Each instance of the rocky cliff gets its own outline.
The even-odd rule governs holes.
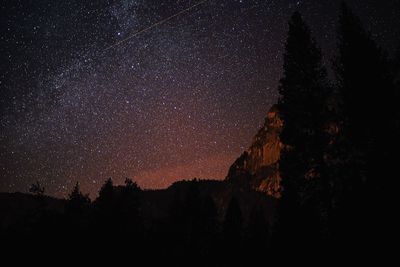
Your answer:
[[[233,164],[230,169],[226,180],[236,181],[241,180],[244,182],[250,182],[251,186],[258,191],[264,192],[269,195],[278,198],[280,197],[281,188],[280,184],[279,165],[279,161],[282,145],[279,136],[282,128],[283,122],[280,117],[277,107],[273,106],[267,114],[264,125],[255,136],[249,149],[242,154]]]

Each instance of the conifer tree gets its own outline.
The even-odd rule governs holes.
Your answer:
[[[43,196],[45,192],[45,188],[41,185],[39,181],[36,181],[38,182],[32,184],[29,189],[29,192],[39,197],[42,197]]]
[[[280,83],[279,91],[281,95],[278,105],[284,124],[280,138],[285,146],[280,158],[280,172],[282,179],[283,191],[277,214],[278,218],[278,225],[276,229],[280,242],[289,243],[295,245],[295,241],[300,242],[300,234],[310,235],[305,229],[312,231],[312,235],[318,236],[320,229],[320,222],[324,207],[322,197],[327,195],[329,190],[329,184],[327,180],[324,156],[328,140],[326,129],[328,110],[329,85],[326,70],[322,63],[321,53],[310,33],[309,29],[298,12],[295,12],[290,19],[288,37],[286,43],[284,58],[284,73]],[[319,227],[309,228],[311,222]]]
[[[335,183],[335,199],[337,206],[335,226],[345,239],[350,234],[361,241],[369,233],[372,239],[371,229],[378,226],[378,221],[385,217],[384,207],[388,206],[386,199],[392,184],[392,176],[395,171],[396,145],[398,137],[396,137],[396,118],[394,78],[385,55],[362,25],[360,21],[348,7],[342,3],[339,24],[339,32],[338,55],[335,67],[338,85],[338,90],[341,100],[341,115],[343,123],[340,132],[340,141],[337,145],[337,160],[342,165],[336,167],[339,171]],[[372,210],[379,212],[371,218],[370,214]]]
[[[84,206],[90,203],[90,199],[88,195],[84,195],[80,190],[80,187],[78,181],[69,195],[68,200],[68,202],[66,208],[67,213],[74,216],[78,216],[82,214]]]
[[[106,180],[106,181],[101,188],[99,194],[98,201],[103,202],[111,202],[113,197],[114,192],[114,188],[112,179],[110,178]]]

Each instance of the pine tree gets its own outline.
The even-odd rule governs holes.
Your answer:
[[[360,21],[347,6],[343,3],[341,9],[341,13],[339,23],[339,55],[336,62],[336,73],[339,91],[342,99],[342,103],[344,126],[343,131],[345,136],[351,144],[353,149],[352,153],[354,163],[359,163],[356,168],[360,170],[360,179],[365,180],[368,172],[368,165],[371,160],[372,151],[376,148],[376,142],[379,135],[383,132],[387,133],[386,128],[390,126],[390,119],[393,114],[390,110],[392,107],[390,99],[393,99],[393,95],[388,66],[383,54],[367,32],[364,30]]]
[[[100,190],[98,199],[96,199],[100,202],[110,202],[113,200],[114,194],[114,189],[113,182],[111,178],[110,178],[106,180],[106,181],[103,185]]]
[[[42,197],[43,196],[45,192],[45,188],[41,185],[39,181],[36,181],[38,182],[32,184],[29,189],[29,192],[39,197]]]
[[[99,195],[95,202],[97,207],[98,214],[102,219],[100,220],[112,220],[112,216],[114,218],[119,211],[117,205],[117,201],[114,190],[115,191],[112,179],[110,178],[106,180],[106,181],[101,188],[99,192]]]
[[[278,239],[286,245],[291,244],[295,246],[296,242],[300,242],[300,234],[318,236],[320,229],[319,222],[323,213],[323,197],[329,195],[329,185],[327,180],[324,155],[328,141],[328,136],[326,132],[326,126],[328,114],[329,85],[326,70],[322,63],[321,53],[300,14],[296,12],[292,16],[289,22],[289,29],[284,58],[284,75],[280,82],[279,91],[281,95],[278,105],[284,124],[280,138],[285,145],[280,161],[280,171],[283,189],[282,196],[277,213],[278,219],[276,231]],[[319,227],[309,228],[311,223]],[[306,229],[313,232],[308,234]]]
[[[90,203],[90,199],[88,195],[84,195],[80,190],[80,187],[78,181],[69,195],[68,201],[66,207],[66,212],[71,215],[74,216],[78,216],[82,214],[85,205],[89,204]]]
[[[139,186],[135,182],[128,178],[126,178],[125,182],[125,186],[123,187],[122,194],[118,201],[119,217],[115,219],[120,220],[120,226],[125,235],[129,234],[133,235],[137,238],[138,233],[142,230],[141,228],[142,224],[141,203],[141,199],[140,194],[141,190]]]
[[[341,111],[343,123],[340,135],[340,141],[337,145],[338,151],[338,160],[343,165],[338,168],[339,172],[335,182],[337,205],[335,228],[346,238],[350,234],[360,241],[360,245],[369,231],[371,239],[371,228],[377,227],[377,220],[371,218],[371,210],[381,213],[373,216],[382,220],[383,214],[383,207],[387,206],[386,198],[391,187],[391,178],[395,170],[395,152],[394,148],[396,143],[395,104],[394,78],[385,55],[371,37],[369,33],[364,30],[360,21],[346,5],[342,3],[339,25],[339,55],[336,61],[336,73],[341,101]]]
[[[127,194],[133,194],[139,191],[140,191],[140,189],[136,182],[135,182],[128,178],[126,178],[125,181],[124,193]]]
[[[121,235],[120,231],[123,231],[119,221],[121,212],[121,210],[118,204],[117,193],[114,186],[111,177],[105,181],[100,190],[98,198],[95,200],[94,204],[93,221],[92,219],[93,226],[91,226],[91,230],[94,235],[102,236],[104,238],[114,239]]]

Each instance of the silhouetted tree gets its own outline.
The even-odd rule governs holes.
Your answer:
[[[118,221],[117,219],[119,211],[117,206],[116,195],[115,189],[111,177],[105,181],[99,192],[99,197],[94,201],[95,206],[95,210],[93,220],[92,218],[93,225],[92,229],[95,236],[100,236],[100,231],[102,232],[101,235],[107,238],[116,238],[117,235],[111,231],[122,229],[118,225]]]
[[[121,221],[121,230],[125,231],[125,235],[128,234],[135,234],[137,238],[138,233],[142,230],[141,227],[142,219],[140,214],[141,208],[141,201],[140,194],[141,190],[139,186],[129,178],[126,178],[125,185],[122,190],[122,194],[118,202],[118,208],[120,213],[117,219]]]
[[[360,179],[366,180],[369,170],[367,165],[372,161],[376,162],[377,159],[372,156],[374,150],[380,150],[377,146],[378,142],[384,142],[379,137],[386,140],[391,136],[390,130],[393,124],[394,109],[393,104],[394,92],[387,61],[387,59],[368,33],[364,30],[360,21],[347,6],[343,3],[341,9],[339,32],[339,54],[336,64],[336,71],[339,91],[342,97],[344,126],[343,131],[346,137],[349,141],[353,150],[351,154],[353,163],[358,162],[357,168],[359,171]],[[380,151],[380,157],[386,158],[387,148]],[[375,125],[375,122],[380,124]]]
[[[280,168],[283,190],[277,213],[278,224],[276,230],[278,235],[277,239],[285,246],[294,245],[302,240],[301,235],[317,236],[321,226],[311,229],[306,226],[310,220],[319,225],[327,201],[323,201],[323,196],[329,193],[329,184],[327,180],[324,156],[328,142],[326,127],[328,114],[329,86],[326,70],[322,63],[321,53],[314,40],[310,35],[310,31],[299,13],[295,11],[289,22],[289,29],[284,58],[284,75],[280,82],[279,91],[281,95],[278,105],[284,124],[280,138],[285,146],[282,152],[280,162]],[[314,214],[313,218],[306,218],[305,214]],[[306,228],[313,232],[305,233]]]
[[[101,188],[99,192],[99,197],[98,195],[97,201],[102,205],[108,205],[112,203],[114,199],[114,189],[113,182],[111,178],[108,178]]]
[[[67,204],[66,205],[66,213],[72,216],[78,216],[82,215],[83,210],[86,205],[90,204],[90,199],[87,193],[85,196],[80,190],[80,187],[78,181],[69,195]]]
[[[126,178],[125,181],[124,193],[130,195],[135,193],[139,191],[140,191],[140,187],[138,186],[136,182],[132,181],[132,179]]]
[[[394,148],[398,138],[396,134],[395,117],[396,112],[394,102],[395,96],[393,80],[386,57],[367,32],[363,28],[360,21],[343,2],[341,9],[339,24],[339,55],[336,61],[336,73],[341,101],[342,117],[343,123],[340,135],[339,141],[336,145],[338,151],[336,161],[341,163],[336,166],[335,201],[337,208],[335,212],[335,225],[337,236],[342,233],[343,239],[353,235],[355,240],[363,240],[369,231],[369,238],[373,238],[370,229],[377,227],[378,223],[374,218],[382,219],[384,209],[388,190],[393,187],[391,180],[396,164],[394,160],[396,156]],[[371,219],[370,214],[373,209],[381,215],[376,214]]]
[[[45,192],[45,188],[41,185],[39,181],[36,181],[38,182],[32,184],[29,189],[29,192],[37,196],[43,196]]]

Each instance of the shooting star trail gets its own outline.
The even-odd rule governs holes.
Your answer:
[[[166,18],[159,21],[153,24],[134,33],[126,38],[115,43],[107,47],[103,50],[103,52],[113,48],[119,46],[133,38],[138,35],[145,32],[162,24],[180,15],[189,11],[198,6],[203,4],[210,0],[204,0],[179,12]]]

